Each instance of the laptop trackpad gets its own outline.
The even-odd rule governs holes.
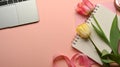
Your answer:
[[[0,28],[10,27],[18,25],[18,18],[15,5],[11,5],[9,6],[4,6],[0,7],[0,16],[1,14],[0,19]]]

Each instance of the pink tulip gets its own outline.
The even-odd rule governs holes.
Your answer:
[[[88,0],[82,0],[82,2],[78,3],[77,6],[76,10],[78,14],[79,13],[80,15],[84,15],[87,16],[93,11],[94,7],[94,5]]]

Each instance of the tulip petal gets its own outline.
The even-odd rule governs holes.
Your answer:
[[[88,15],[90,11],[90,9],[82,2],[80,3],[78,3],[76,11],[81,14],[82,13],[84,15]]]
[[[94,5],[88,0],[83,0],[83,1],[77,4],[77,6],[76,10],[79,14],[87,16],[93,11],[94,7]]]
[[[89,28],[89,27],[88,23],[84,23],[79,25],[78,26],[76,29],[77,34],[81,36],[80,37],[84,38],[88,38],[91,32]]]
[[[85,11],[85,12],[89,12],[90,10],[88,6],[86,6],[83,2],[79,4],[78,3],[78,7]]]
[[[77,13],[78,13],[82,15],[88,15],[88,13],[87,13],[80,8],[76,8]]]
[[[90,8],[90,10],[93,10],[95,6],[88,0],[83,0],[83,2],[86,6]]]

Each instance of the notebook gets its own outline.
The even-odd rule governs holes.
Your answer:
[[[94,15],[97,20],[99,23],[99,24],[103,30],[105,34],[107,37],[108,39],[109,37],[110,30],[111,28],[112,22],[116,14],[114,13],[104,6],[99,4],[97,4],[90,17],[85,21],[88,22],[90,25],[91,23],[91,22],[95,25],[96,25],[94,19],[93,21],[93,16],[92,15]],[[99,56],[96,51],[93,45],[89,40],[85,40],[80,37],[77,35],[76,36],[74,40],[73,39],[72,47],[85,54],[90,58],[97,62],[98,63],[102,65],[102,63],[99,57]],[[92,26],[93,25],[89,26],[91,27],[91,31],[92,31],[90,38],[91,36],[91,38],[94,42],[99,50],[102,52],[102,50],[106,49],[110,54],[111,50],[109,46],[104,42],[103,42],[100,38],[96,33]],[[119,26],[120,28],[120,23]]]

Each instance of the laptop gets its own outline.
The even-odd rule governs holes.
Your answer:
[[[7,28],[17,26],[31,23],[39,21],[38,13],[36,5],[36,0],[0,0],[0,29],[5,28]]]

